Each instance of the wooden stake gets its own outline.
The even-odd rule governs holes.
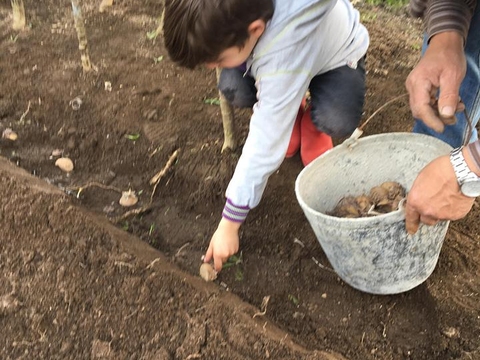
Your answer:
[[[85,72],[88,72],[92,70],[92,66],[89,55],[88,48],[87,38],[86,33],[85,26],[81,9],[81,7],[78,0],[71,0],[73,16],[74,16],[75,26],[79,43],[79,48],[81,56],[82,67]]]
[[[102,0],[102,1],[99,7],[99,12],[103,12],[107,9],[106,8],[113,6],[113,0]]]
[[[13,18],[12,29],[16,31],[20,31],[25,29],[26,23],[25,12],[23,0],[11,0],[12,10],[13,14]]]
[[[226,99],[221,92],[219,92],[220,104],[221,113],[224,133],[224,142],[222,148],[222,152],[228,149],[235,150],[236,146],[236,141],[234,123],[234,113],[232,105]],[[217,67],[216,71],[217,83],[220,78],[221,69]]]

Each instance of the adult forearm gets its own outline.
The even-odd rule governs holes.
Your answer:
[[[447,31],[457,31],[463,38],[465,42],[471,19],[478,0],[411,0],[410,5],[410,12],[415,17],[423,17],[427,34],[430,40],[435,35]]]

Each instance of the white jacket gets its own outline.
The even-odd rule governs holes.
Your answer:
[[[369,44],[368,30],[359,22],[359,12],[346,0],[274,0],[274,14],[247,61],[247,66],[256,82],[258,100],[253,109],[248,136],[234,174],[226,191],[227,201],[223,216],[235,221],[243,221],[250,209],[258,205],[265,188],[268,178],[281,164],[285,156],[298,109],[313,77],[333,69],[347,65],[354,67],[365,54]]]

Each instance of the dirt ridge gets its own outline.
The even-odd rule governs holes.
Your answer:
[[[0,177],[2,182],[0,207],[2,211],[0,226],[4,231],[1,245],[2,292],[0,306],[0,321],[5,337],[0,345],[2,357],[6,359],[37,358],[85,359],[92,358],[119,359],[188,359],[203,358],[252,359],[269,358],[278,359],[339,360],[344,358],[339,355],[320,351],[309,351],[292,341],[291,337],[268,320],[252,316],[260,311],[218,286],[181,271],[157,250],[133,236],[115,227],[106,220],[75,205],[58,189],[32,176],[0,157]],[[27,206],[31,213],[18,220],[15,215],[16,210],[24,213]],[[124,329],[114,327],[122,319],[132,325]],[[26,236],[32,239],[29,247],[17,242]],[[41,279],[43,288],[36,288],[35,284]],[[66,322],[60,323],[61,315],[65,315]],[[153,333],[157,338],[146,338]],[[16,338],[21,330],[22,338]],[[63,214],[59,219],[54,214]]]

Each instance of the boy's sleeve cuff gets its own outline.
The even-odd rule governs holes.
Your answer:
[[[248,206],[238,206],[234,204],[233,203],[230,199],[227,199],[225,206],[223,210],[222,216],[228,220],[235,222],[239,222],[239,223],[243,222],[246,218],[250,209]]]

